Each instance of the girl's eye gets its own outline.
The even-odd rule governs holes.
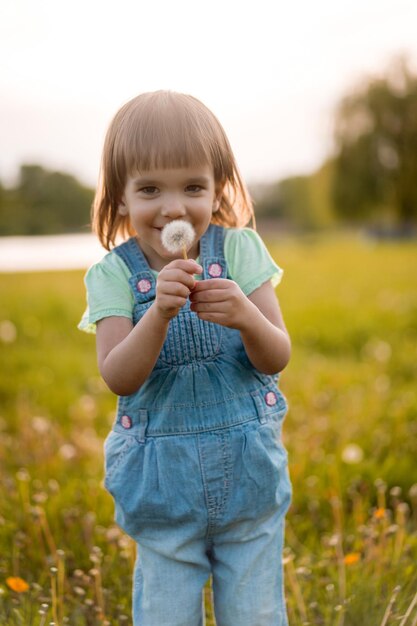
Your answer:
[[[154,187],[153,185],[148,185],[147,187],[143,187],[138,191],[143,191],[143,193],[155,193],[158,191],[158,187]]]
[[[201,185],[195,184],[191,184],[193,185],[189,185],[186,187],[186,191],[193,193],[196,193],[202,190],[203,189]]]
[[[145,194],[150,195],[154,194],[158,192],[158,188],[154,186],[147,186],[139,189],[139,191],[145,193]]]

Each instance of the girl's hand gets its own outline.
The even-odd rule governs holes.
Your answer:
[[[249,312],[253,305],[235,282],[229,279],[219,279],[198,280],[190,296],[191,306],[191,310],[197,313],[200,319],[212,322],[235,329],[242,330],[248,322]]]
[[[185,260],[181,259],[176,259],[165,266],[159,273],[157,280],[155,306],[161,317],[168,320],[176,316],[181,308],[186,304],[187,299],[194,287],[196,282],[193,275],[202,273],[203,269],[195,260],[189,259]]]
[[[191,310],[196,312],[201,319],[239,330],[246,353],[253,366],[260,371],[266,374],[274,374],[284,369],[290,357],[291,343],[271,281],[267,281],[261,285],[250,294],[246,296],[234,281],[226,279],[209,279],[197,282],[190,296]]]

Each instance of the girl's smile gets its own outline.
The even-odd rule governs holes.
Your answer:
[[[188,254],[189,258],[197,258],[199,251],[199,240],[208,228],[213,214],[218,209],[222,188],[216,184],[211,166],[210,165],[169,169],[152,169],[145,172],[136,172],[128,176],[123,195],[119,208],[119,214],[128,216],[140,242],[141,247],[151,267],[158,271],[175,258],[181,258],[181,252],[174,254],[167,252],[161,243],[161,231],[166,224],[179,218],[189,222],[195,230],[196,238]]]

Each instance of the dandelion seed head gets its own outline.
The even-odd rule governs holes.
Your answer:
[[[34,431],[35,430],[38,434],[43,434],[47,433],[50,429],[50,424],[49,420],[41,416],[34,416],[31,421],[31,425]]]
[[[76,457],[77,453],[76,447],[69,443],[67,443],[62,445],[59,449],[59,453],[61,457],[65,460],[71,460]]]
[[[18,480],[22,482],[29,482],[30,480],[30,475],[26,468],[20,468],[16,474],[17,481]]]
[[[76,595],[83,596],[87,593],[86,592],[84,589],[79,586],[75,586],[73,589]]]
[[[12,343],[16,340],[17,336],[17,331],[15,325],[9,320],[4,320],[0,322],[0,341],[4,343]]]
[[[165,225],[162,231],[161,236],[162,244],[167,251],[173,254],[180,252],[184,247],[188,250],[192,245],[195,238],[195,232],[193,226],[184,220],[177,219]]]
[[[379,478],[377,479],[376,479],[374,483],[377,490],[383,493],[385,493],[387,486],[385,482],[381,479]]]
[[[350,464],[355,464],[360,463],[363,459],[364,453],[361,447],[356,444],[353,443],[346,445],[342,452],[342,459],[345,463]]]
[[[412,485],[409,490],[409,495],[411,499],[417,499],[417,483],[416,483]]]
[[[33,501],[37,504],[42,504],[48,500],[48,495],[47,493],[42,491],[42,492],[37,493],[32,496]]]

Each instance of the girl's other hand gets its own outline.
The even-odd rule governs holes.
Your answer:
[[[202,273],[203,269],[194,259],[176,259],[165,266],[159,273],[156,286],[156,297],[154,305],[161,316],[165,319],[170,319],[176,316],[181,308],[185,305],[188,298],[196,283],[194,275]]]
[[[200,319],[207,321],[214,322],[224,326],[241,330],[247,322],[248,318],[248,312],[252,305],[240,288],[232,279],[209,279],[196,282],[195,286],[190,296],[191,306],[191,310],[197,313]]]
[[[267,281],[260,286],[247,296],[234,281],[226,279],[210,279],[197,282],[190,296],[191,310],[196,312],[201,319],[239,330],[248,357],[254,367],[265,374],[275,374],[283,370],[289,361],[291,350],[291,343],[271,281]]]

